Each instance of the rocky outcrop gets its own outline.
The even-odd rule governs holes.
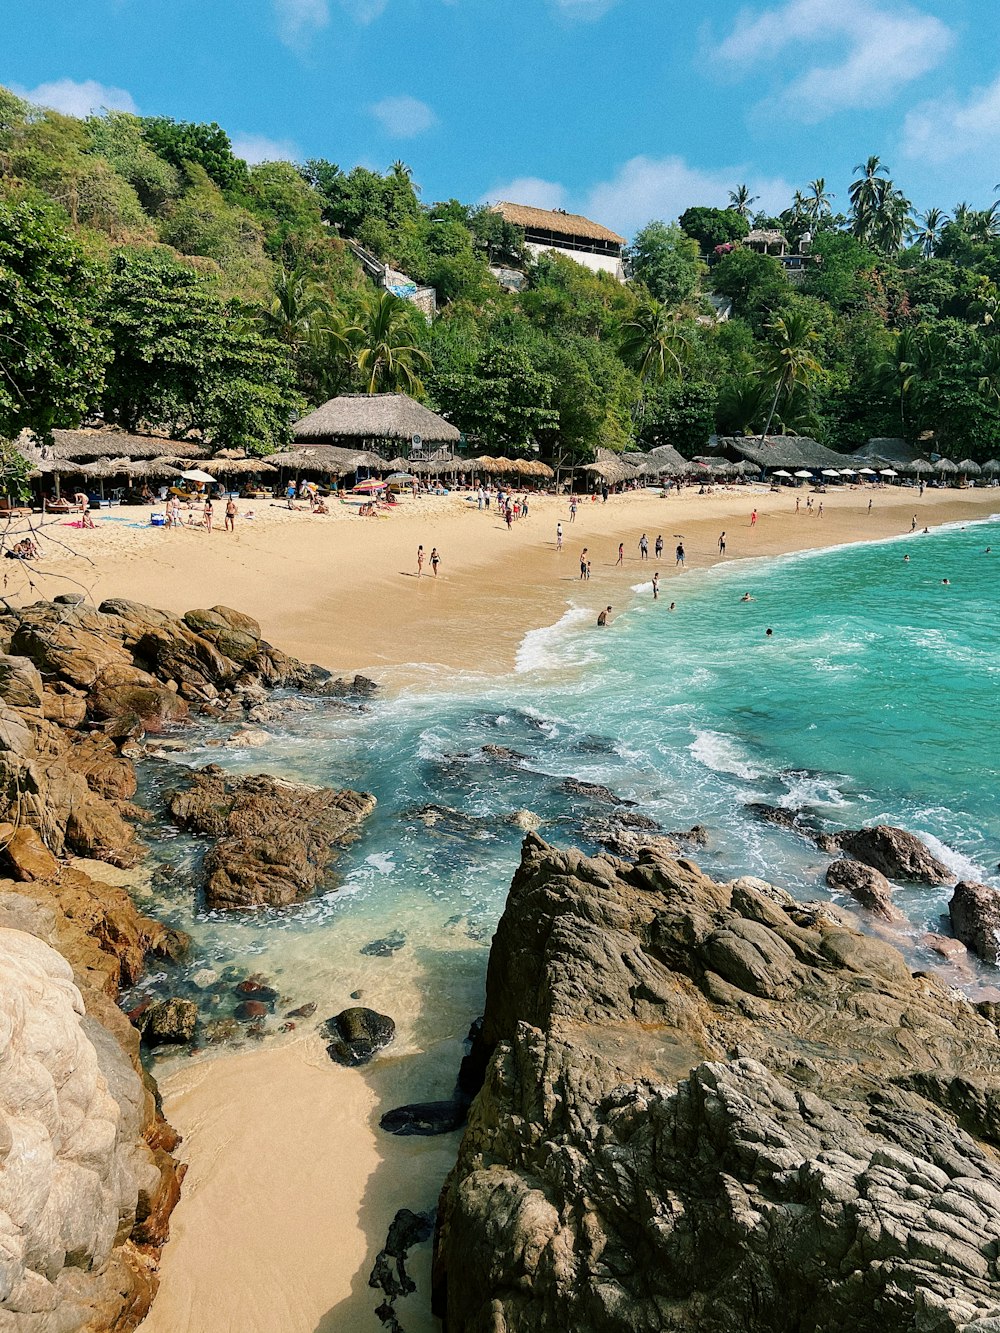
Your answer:
[[[906,916],[893,905],[891,887],[887,879],[878,871],[862,862],[849,859],[838,859],[829,866],[826,873],[826,884],[835,891],[847,893],[875,915],[887,921],[896,922],[904,920]]]
[[[955,877],[942,862],[936,859],[920,839],[907,831],[890,826],[878,825],[855,830],[850,830],[831,835],[821,835],[817,840],[822,849],[832,851],[839,849],[858,860],[874,868],[889,879],[936,885],[952,883]]]
[[[357,828],[375,807],[375,798],[368,794],[289,783],[267,775],[231,778],[213,764],[193,774],[189,786],[169,796],[170,815],[184,828],[217,838],[204,861],[206,905],[214,909],[283,906],[313,893],[324,881],[338,849],[355,837]]]
[[[897,951],[852,929],[837,907],[803,904],[757,879],[715,884],[692,863],[649,849],[634,863],[555,850],[530,834],[492,948],[480,1052],[488,1062],[454,1169],[442,1193],[436,1241],[435,1301],[449,1333],[478,1329],[591,1333],[733,1333],[788,1333],[808,1327],[816,1333],[990,1330],[1000,1326],[997,1261],[1000,1239],[1000,1038],[985,1016],[925,974],[912,975]]]
[[[983,960],[995,966],[1000,962],[1000,893],[986,885],[968,881],[963,881],[957,884],[949,905],[949,912],[952,928],[959,941],[970,948]]]

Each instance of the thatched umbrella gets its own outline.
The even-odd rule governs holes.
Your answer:
[[[295,423],[293,427],[297,441],[362,441],[391,440],[411,443],[456,444],[462,439],[459,430],[443,418],[404,394],[345,394],[331,399]]]
[[[959,469],[955,463],[946,458],[940,458],[934,465],[934,469],[939,476],[952,475],[957,475]]]
[[[541,479],[548,480],[554,479],[555,475],[554,471],[551,467],[540,460],[535,460],[533,464],[534,474]]]
[[[277,471],[276,467],[260,458],[225,458],[220,457],[200,461],[199,466],[205,471],[214,476],[228,476],[270,473]]]
[[[967,476],[978,476],[982,474],[982,468],[977,462],[971,459],[966,459],[961,461],[956,465],[958,473]]]
[[[982,472],[987,475],[995,475],[1000,474],[1000,459],[991,459],[982,465]]]
[[[899,465],[899,470],[905,473],[919,476],[923,473],[934,471],[934,465],[930,461],[923,458],[918,458],[908,463]]]
[[[741,459],[732,466],[732,474],[747,477],[759,477],[762,471],[761,467],[747,459]]]

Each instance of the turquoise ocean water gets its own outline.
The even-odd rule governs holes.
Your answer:
[[[375,701],[368,713],[342,713],[321,705],[287,718],[266,749],[234,752],[199,746],[181,759],[373,791],[380,803],[364,834],[337,863],[343,887],[285,912],[225,919],[202,912],[191,884],[200,848],[163,821],[154,827],[154,856],[167,867],[146,906],[193,933],[195,950],[179,972],[149,977],[141,988],[177,992],[199,968],[234,964],[264,971],[294,997],[342,1008],[352,991],[409,1007],[415,1033],[454,1043],[481,1005],[489,941],[518,858],[521,832],[507,821],[514,810],[532,810],[550,841],[593,848],[609,807],[561,789],[566,776],[605,785],[671,830],[703,823],[711,841],[696,857],[716,877],[757,874],[803,897],[830,897],[822,879],[828,860],[808,843],[747,815],[750,800],[801,809],[833,828],[888,821],[918,832],[960,875],[1000,885],[1000,523],[990,522],[875,544],[723,566],[669,580],[657,604],[645,585],[608,631],[597,631],[591,606],[571,607],[558,624],[527,635],[512,677],[435,676],[431,685]],[[898,896],[912,922],[894,936],[917,967],[940,963],[919,941],[924,931],[940,929],[949,891],[909,888]],[[177,779],[173,764],[155,764],[144,778],[147,801]],[[364,945],[397,930],[406,941],[392,958],[363,954]],[[446,810],[433,823],[417,812],[431,803]],[[482,752],[485,744],[517,752],[500,758]]]

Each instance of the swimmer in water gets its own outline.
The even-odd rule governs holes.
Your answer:
[[[740,599],[741,602],[750,602],[755,600],[749,592],[746,592]]]
[[[766,637],[773,637],[773,632],[772,628],[768,627],[765,632]]]
[[[950,580],[947,578],[943,578],[941,581],[943,585],[950,585]]]
[[[904,563],[908,563],[910,559],[909,555],[907,554],[908,555],[904,555],[903,560]]]

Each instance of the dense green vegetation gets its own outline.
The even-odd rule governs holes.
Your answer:
[[[1000,454],[1000,206],[932,208],[918,217],[878,156],[859,164],[838,214],[825,179],[812,180],[777,218],[761,215],[746,185],[736,186],[725,210],[692,202],[676,223],[654,219],[632,240],[627,286],[554,254],[530,260],[520,231],[489,210],[452,199],[425,204],[407,166],[397,161],[384,173],[325,162],[245,164],[220,127],[110,112],[83,121],[31,106],[0,88],[0,439],[101,419],[135,430],[165,429],[263,453],[285,444],[295,413],[338,392],[407,391],[443,411],[483,450],[542,448],[548,454],[584,458],[600,445],[619,450],[671,442],[688,455],[702,449],[710,432],[808,431],[834,447],[852,449],[872,435],[904,435],[957,457]],[[352,245],[436,291],[439,315],[430,325],[414,305],[382,292],[365,276]],[[750,227],[777,228],[795,248],[808,233],[814,260],[794,286],[777,260],[743,246]],[[523,270],[523,290],[502,290],[491,264]],[[731,301],[731,319],[717,323],[709,295]]]

